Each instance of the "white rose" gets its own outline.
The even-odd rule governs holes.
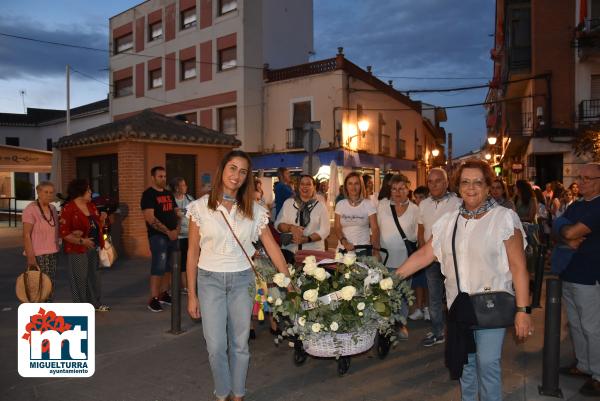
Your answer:
[[[393,287],[393,282],[392,278],[388,278],[390,277],[384,279],[379,282],[380,288],[384,290],[391,290]]]
[[[363,302],[361,302],[357,304],[357,310],[361,311],[365,309],[365,303]]]
[[[317,323],[315,323],[311,326],[311,330],[315,333],[319,332],[321,329],[321,324]]]
[[[289,277],[286,276],[282,273],[276,273],[273,277],[273,281],[277,286],[285,288],[289,285],[291,281]]]
[[[304,318],[303,316],[298,319],[298,324],[303,327],[304,327],[304,326],[306,322],[305,316]]]
[[[363,312],[359,312],[358,315],[359,316],[363,317],[362,316],[364,315]]]
[[[345,279],[350,279],[351,274],[349,273],[345,273],[344,276]]]
[[[295,269],[290,265],[288,265],[288,270],[290,274],[290,276],[293,276],[295,273]]]
[[[332,322],[330,326],[331,331],[335,331],[334,332],[338,330],[339,326],[337,322]]]
[[[340,252],[336,252],[335,256],[335,260],[339,262],[341,262],[344,258],[343,254]]]
[[[270,296],[267,297],[267,302],[272,303],[273,303],[273,298]]]
[[[282,305],[282,301],[283,302],[281,298],[279,298],[275,301],[275,305],[278,306]]]
[[[340,290],[341,296],[344,300],[349,301],[353,298],[357,291],[355,287],[351,286],[345,286]]]
[[[353,252],[349,252],[345,254],[343,258],[343,262],[346,266],[350,266],[354,264],[356,261],[356,254]]]
[[[306,265],[305,263],[303,270],[306,275],[313,275],[315,271],[318,267],[316,264],[317,263],[307,263]]]
[[[303,295],[303,299],[309,302],[313,303],[317,301],[318,295],[318,291],[315,289],[312,289],[305,291]]]
[[[327,273],[325,269],[323,268],[318,268],[313,272],[313,276],[319,281],[322,281],[326,279],[327,277]]]
[[[316,257],[314,255],[310,255],[305,258],[303,262],[305,264],[316,264]]]

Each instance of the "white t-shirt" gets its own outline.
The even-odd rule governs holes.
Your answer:
[[[187,208],[194,200],[192,196],[188,194],[184,194],[183,198],[179,199],[175,196],[175,200],[178,208],[183,214],[184,217],[187,212]],[[188,230],[189,220],[186,218],[182,218],[180,225],[180,232],[178,238],[188,238]]]
[[[407,259],[408,255],[406,246],[394,221],[390,206],[391,202],[387,199],[382,199],[379,203],[377,210],[377,219],[379,227],[381,247],[388,251],[388,259],[386,265],[389,268],[397,268]],[[417,221],[419,212],[419,208],[413,203],[409,201],[408,207],[402,215],[397,217],[408,241],[417,241]]]
[[[469,294],[486,291],[507,291],[514,294],[512,279],[505,246],[503,242],[513,236],[515,228],[521,231],[524,239],[524,247],[526,247],[525,233],[518,215],[510,209],[498,206],[479,219],[466,220],[461,215],[458,219],[456,238],[455,242],[461,290]],[[445,278],[445,283],[448,309],[451,305],[458,293],[452,250],[452,235],[458,210],[444,214],[433,226],[433,238],[432,245],[434,253],[441,265],[441,271]]]
[[[310,213],[310,222],[304,229],[303,234],[307,236],[317,232],[322,239],[318,241],[302,244],[302,250],[325,250],[324,241],[330,233],[330,223],[327,209],[324,202],[318,201]],[[294,198],[289,198],[284,203],[275,223],[277,230],[280,223],[299,225],[296,219],[298,212]],[[291,243],[282,248],[296,252],[298,247],[297,244]]]
[[[340,221],[343,234],[348,241],[354,245],[370,245],[370,231],[369,216],[376,214],[376,210],[372,203],[369,199],[363,199],[361,203],[357,206],[351,206],[347,199],[343,199],[335,206],[335,214],[340,216]]]
[[[427,242],[431,237],[432,231],[432,227],[439,219],[443,215],[448,212],[458,210],[462,202],[463,201],[454,194],[452,192],[451,194],[439,202],[433,200],[431,196],[423,200],[419,205],[419,213],[418,224],[422,224],[424,227],[424,241]]]
[[[198,268],[215,272],[234,272],[243,271],[251,268],[250,264],[225,221],[220,211],[222,211],[248,255],[252,257],[256,251],[253,245],[258,239],[262,230],[268,223],[268,212],[256,202],[254,202],[253,214],[254,218],[250,220],[237,212],[237,205],[233,206],[230,213],[224,206],[219,205],[215,211],[208,209],[208,201],[209,195],[205,195],[189,205],[186,217],[191,218],[199,226],[201,252],[198,263]]]

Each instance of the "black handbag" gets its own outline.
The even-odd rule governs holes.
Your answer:
[[[516,300],[514,295],[505,291],[486,291],[469,295],[477,320],[477,325],[472,328],[476,329],[506,328],[514,325],[514,319],[516,311]],[[457,216],[452,235],[452,251],[458,291],[461,293],[455,247],[455,240],[458,220]]]
[[[408,257],[418,249],[417,244],[417,242],[412,241],[408,240],[404,232],[399,223],[398,217],[394,205],[390,204],[390,206],[394,220],[395,223],[405,244],[407,251]]]

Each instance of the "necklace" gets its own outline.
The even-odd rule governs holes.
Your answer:
[[[54,219],[54,215],[49,207],[50,216],[51,217],[47,218],[43,210],[39,201],[40,200],[36,200],[37,205],[43,218],[51,227],[55,227],[56,223]]]
[[[236,198],[227,194],[223,193],[222,197],[224,201],[228,201],[234,203],[237,201]]]
[[[348,200],[349,204],[354,207],[359,205],[362,202],[363,198],[361,197],[356,200],[351,200],[349,197]]]
[[[409,200],[407,199],[406,201],[398,203],[394,202],[394,205],[399,206],[407,206],[409,204]]]

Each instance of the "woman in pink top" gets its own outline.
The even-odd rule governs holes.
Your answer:
[[[54,186],[51,182],[45,181],[36,186],[37,200],[29,204],[24,210],[22,215],[24,248],[28,266],[39,266],[42,272],[46,273],[50,278],[52,282],[52,289],[54,290],[57,259],[59,249],[58,242],[59,237],[57,212],[54,206],[49,203],[54,200],[55,192]],[[48,299],[48,301],[52,301],[53,291]]]

